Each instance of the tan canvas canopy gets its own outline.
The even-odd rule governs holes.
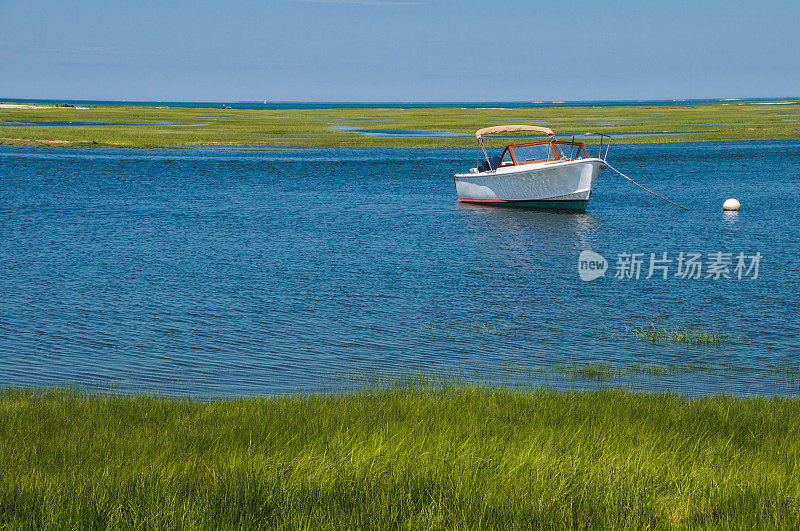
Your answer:
[[[477,139],[481,139],[482,135],[491,134],[513,132],[532,132],[545,134],[551,137],[554,137],[554,132],[548,128],[528,125],[514,124],[506,125],[494,126],[480,129],[475,134]]]

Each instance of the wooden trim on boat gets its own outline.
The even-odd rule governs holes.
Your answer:
[[[555,144],[580,146],[583,149],[585,158],[589,158],[588,153],[585,148],[585,144],[578,142],[552,140],[540,141],[527,143],[508,145],[501,154],[500,160],[502,160],[507,150],[509,152],[514,166],[519,166],[529,164],[534,164],[544,162],[561,160],[555,147]],[[533,161],[517,162],[514,152],[514,147],[523,147],[548,144],[549,144],[553,158],[542,159]]]

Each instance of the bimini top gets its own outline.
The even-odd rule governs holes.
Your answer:
[[[480,139],[483,135],[490,134],[512,132],[533,132],[545,134],[551,137],[551,139],[554,138],[554,132],[548,128],[528,125],[514,124],[509,125],[504,125],[482,128],[475,133],[476,138]]]

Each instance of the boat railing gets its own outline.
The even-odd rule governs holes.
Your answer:
[[[588,157],[585,143],[575,141],[576,137],[595,136],[599,136],[600,140],[598,148],[598,154],[596,158],[605,162],[610,149],[612,138],[608,135],[601,133],[586,132],[572,135],[571,141],[556,139],[554,135],[549,141],[536,142],[524,145],[546,144],[550,145],[555,157],[554,159],[545,159],[532,162],[557,162],[561,160],[573,160],[573,156],[579,154],[581,148],[585,150]],[[473,171],[477,173],[489,172],[493,172],[503,165],[500,160],[502,158],[497,156],[490,157],[487,152],[483,142],[483,138],[478,138],[478,152],[476,155],[476,166]],[[555,144],[564,145],[570,145],[570,150],[569,155],[563,154],[560,158],[556,153],[554,146]],[[480,162],[480,155],[482,151],[485,158],[485,162]],[[580,146],[577,153],[574,150],[576,146]],[[516,165],[518,164],[515,159],[512,164]],[[515,146],[510,146],[505,149],[510,149]],[[602,150],[605,146],[605,152]]]
[[[609,151],[612,139],[610,136],[602,133],[587,132],[587,133],[572,135],[573,143],[575,138],[575,137],[592,136],[599,136],[600,138],[598,153],[597,158],[605,162]],[[604,143],[604,139],[608,139],[605,145],[605,152],[603,152]]]

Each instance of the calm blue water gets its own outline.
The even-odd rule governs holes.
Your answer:
[[[365,134],[376,137],[472,137],[472,134],[460,133],[449,131],[434,131],[423,129],[373,129],[350,126],[338,125],[340,126],[332,126],[331,129],[340,130],[345,130],[357,133]],[[644,132],[622,133],[615,133],[613,137],[635,137],[658,136],[689,135],[716,131],[684,131],[682,132]],[[486,135],[486,138],[516,138],[520,139],[535,138],[540,138],[540,136],[532,135]],[[573,136],[582,136],[582,133],[562,133],[559,135],[563,138]],[[539,121],[538,123],[548,125],[550,122],[543,122]]]
[[[588,107],[599,106],[603,107],[628,106],[681,106],[723,102],[740,103],[797,99],[783,97],[766,100],[762,98],[734,99],[637,100],[611,100],[603,101],[587,100],[583,101],[531,102],[268,102],[255,101],[235,102],[191,102],[145,101],[82,100],[19,99],[2,97],[0,101],[7,102],[37,104],[56,104],[68,103],[76,105],[115,106],[160,106],[194,108],[222,108],[223,104],[235,109],[327,109],[350,108],[438,108],[442,107],[467,108],[491,108],[546,107]]]
[[[372,129],[341,125],[343,126],[332,126],[331,129],[340,130],[345,130],[365,134],[376,137],[471,137],[471,134],[459,133],[448,131],[433,131],[425,129]]]
[[[67,149],[0,146],[0,385],[77,383],[91,388],[211,395],[254,394],[320,390],[355,376],[417,372],[466,372],[484,380],[504,381],[539,367],[565,362],[650,363],[724,368],[714,373],[670,375],[642,385],[692,392],[798,393],[797,382],[784,382],[768,371],[788,363],[798,367],[800,347],[800,229],[800,141],[613,146],[608,161],[643,184],[693,209],[687,213],[646,194],[608,171],[600,178],[586,214],[554,213],[458,205],[451,175],[475,164],[475,150],[298,149],[270,151]],[[666,253],[674,260],[679,252],[762,253],[758,280],[646,279],[613,279],[618,253]],[[715,327],[735,337],[723,347],[648,344],[609,335],[629,324],[652,321],[660,324]],[[578,254],[591,248],[611,261],[607,277],[584,283],[577,274]],[[739,215],[723,215],[720,205],[728,196],[740,199],[744,208]]]

